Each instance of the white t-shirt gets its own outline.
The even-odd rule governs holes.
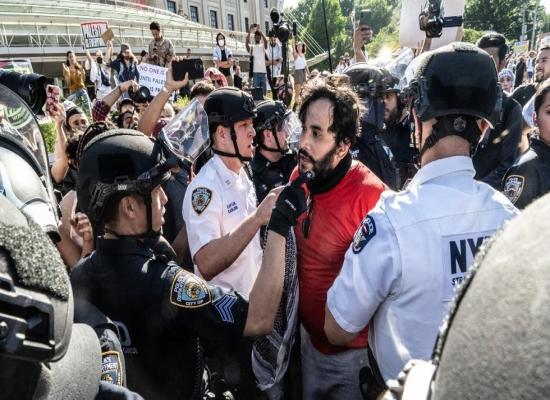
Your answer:
[[[252,45],[253,67],[253,73],[267,73],[265,59],[266,50],[262,41],[260,44],[256,44]]]
[[[214,155],[203,167],[188,187],[184,198],[182,212],[186,225],[189,246],[193,259],[199,250],[213,240],[226,235],[235,229],[246,218],[256,210],[256,196],[253,185],[243,168],[238,175],[226,167],[219,155]],[[258,232],[231,266],[213,278],[210,282],[223,287],[236,289],[243,297],[248,298],[261,265],[262,257],[262,251]],[[201,276],[200,272],[195,264],[195,274]]]
[[[304,70],[306,67],[306,60],[304,56],[305,55],[298,55],[295,57],[294,66],[295,70]]]
[[[430,360],[439,328],[457,288],[465,277],[481,244],[507,221],[517,215],[518,211],[503,194],[496,191],[486,184],[473,179],[475,172],[470,157],[456,156],[431,162],[419,170],[406,190],[397,193],[389,191],[384,192],[376,206],[364,220],[346,254],[343,268],[328,293],[327,305],[339,326],[347,332],[357,333],[369,323],[369,343],[384,380],[395,379],[408,361],[412,359]]]
[[[268,44],[268,47],[266,51],[267,56],[270,61],[273,60],[278,60],[276,59],[282,60],[282,48],[281,46],[278,42],[275,46],[271,46],[271,44]],[[272,77],[277,76],[281,74],[282,64],[282,63],[276,65],[272,65],[271,68]]]

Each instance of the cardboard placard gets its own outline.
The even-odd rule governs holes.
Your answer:
[[[164,85],[166,78],[166,74],[167,68],[154,65],[150,64],[142,63],[137,66],[139,74],[139,84],[148,88],[152,96],[154,96],[158,94]]]
[[[426,37],[425,32],[421,31],[419,27],[419,15],[426,5],[426,0],[403,0],[401,12],[400,25],[400,33],[399,42],[401,47],[420,48],[423,42]],[[464,14],[464,6],[465,0],[442,0],[442,13],[444,17],[461,16]],[[441,38],[433,38],[431,44],[430,51],[456,41],[459,27],[451,27],[443,29]]]
[[[82,33],[83,41],[83,47],[88,50],[93,49],[101,49],[105,47],[102,35],[109,29],[107,21],[93,21],[91,22],[84,22],[80,24]]]
[[[115,36],[113,30],[110,28],[108,28],[102,35],[103,42],[106,44],[108,43],[106,42],[113,40]]]
[[[529,51],[529,41],[519,41],[514,43],[514,53],[517,54],[521,54],[525,53]]]

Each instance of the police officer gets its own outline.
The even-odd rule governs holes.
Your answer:
[[[384,75],[381,70],[366,63],[357,63],[345,69],[344,73],[349,77],[351,85],[362,101],[364,110],[361,123],[361,133],[351,152],[353,157],[365,165],[390,188],[397,189],[397,180],[395,166],[393,162],[393,155],[389,147],[379,135],[384,127],[384,101],[382,95],[384,86]]]
[[[247,301],[237,292],[208,284],[200,278],[155,254],[150,245],[160,235],[166,198],[161,184],[169,178],[173,159],[164,160],[161,147],[139,132],[126,130],[114,130],[95,137],[86,146],[80,160],[78,180],[78,204],[94,223],[104,226],[105,235],[97,239],[96,250],[73,271],[71,278],[75,296],[94,305],[112,319],[118,326],[126,359],[128,386],[148,398],[201,398],[205,391],[203,380],[204,367],[202,349],[197,336],[209,342],[224,340],[232,341],[243,335],[256,335],[270,332],[282,290],[284,255],[266,250],[266,255],[275,260],[275,267],[262,268]],[[279,214],[273,213],[275,220]]]
[[[477,143],[480,136],[491,124],[498,98],[501,94],[494,63],[487,53],[467,43],[454,43],[427,54],[411,85],[417,142],[419,146],[421,168],[405,190],[397,193],[386,192],[373,211],[368,214],[359,228],[349,249],[341,272],[328,293],[325,320],[325,331],[332,344],[348,343],[370,322],[369,343],[376,362],[370,363],[374,376],[378,365],[381,382],[395,378],[410,358],[430,359],[439,326],[456,289],[464,278],[476,252],[486,238],[494,233],[503,223],[516,215],[518,211],[504,196],[485,184],[475,181],[470,148]]]
[[[524,208],[534,200],[539,197],[550,191],[550,120],[546,111],[550,106],[550,82],[546,81],[538,90],[534,98],[535,114],[534,122],[538,128],[538,138],[534,137],[530,138],[530,149],[523,155],[519,159],[508,171],[504,179],[504,194],[520,209]]]
[[[383,86],[384,114],[384,128],[379,135],[389,147],[392,153],[396,171],[397,189],[402,188],[406,182],[414,176],[418,170],[416,166],[417,154],[417,150],[413,145],[411,138],[411,115],[404,115],[404,102],[399,85],[399,80],[392,76],[388,70],[382,69],[384,75]]]
[[[254,128],[256,132],[256,139],[257,147],[253,158],[250,164],[252,171],[252,178],[259,203],[263,200],[270,190],[287,183],[296,164],[296,155],[289,146],[296,143],[300,132],[301,126],[297,117],[280,101],[266,101],[259,104],[257,108],[257,115],[254,119]]]

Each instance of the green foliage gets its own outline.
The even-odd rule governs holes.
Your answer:
[[[471,43],[475,44],[478,40],[480,38],[484,35],[485,31],[482,31],[469,28],[465,28],[464,31],[464,35],[462,41]]]
[[[53,121],[50,120],[40,124],[40,128],[42,132],[44,138],[47,151],[49,154],[54,152],[56,140],[56,134],[55,127]]]
[[[382,49],[386,50],[394,51],[399,48],[399,33],[397,27],[393,24],[385,27],[373,38],[372,42],[367,45],[367,50],[369,54],[369,58],[375,58],[379,53]]]

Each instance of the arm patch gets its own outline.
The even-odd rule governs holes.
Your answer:
[[[185,270],[181,270],[175,275],[171,285],[170,294],[170,303],[176,306],[186,308],[199,308],[211,303],[212,298],[210,290],[205,282],[195,275]]]
[[[192,207],[195,212],[199,215],[207,208],[211,201],[212,197],[212,191],[205,187],[199,187],[194,189],[191,196]]]
[[[514,205],[521,195],[524,187],[525,179],[523,176],[517,175],[510,175],[506,180],[504,187],[504,195],[508,198]]]
[[[359,254],[367,244],[376,234],[376,227],[374,219],[370,216],[367,216],[363,221],[361,225],[355,234],[353,239],[352,246],[352,250],[354,254]]]
[[[119,352],[115,351],[108,351],[102,353],[101,376],[101,380],[107,382],[120,386],[124,386],[123,379],[123,374],[122,365]]]

